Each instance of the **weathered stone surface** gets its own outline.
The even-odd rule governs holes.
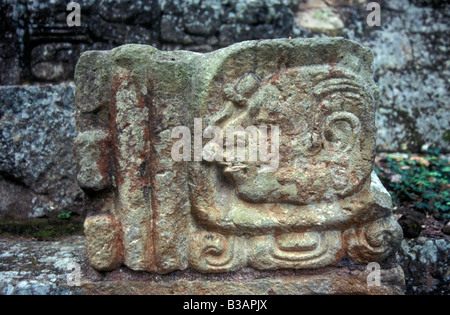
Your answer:
[[[444,233],[448,235],[450,235],[450,222],[448,222],[444,227],[442,230],[443,232]]]
[[[257,271],[247,268],[240,271],[226,274],[202,274],[187,270],[163,275],[152,273],[133,272],[125,267],[121,267],[114,271],[100,273],[89,267],[84,237],[72,237],[56,241],[46,242],[0,239],[0,295],[69,295],[92,294],[168,294],[191,295],[224,294],[242,295],[247,294],[371,294],[400,294],[404,293],[403,272],[391,262],[381,265],[381,286],[367,286],[367,278],[370,272],[363,266],[358,266],[343,260],[339,265],[314,270]],[[79,283],[75,283],[74,271],[80,271]],[[74,282],[69,284],[68,279]],[[175,307],[181,309],[180,305]]]
[[[24,32],[23,28],[19,26],[19,15],[16,8],[12,4],[1,1],[0,4],[0,85],[7,84],[19,84],[22,72],[20,61],[20,55],[21,45],[23,45],[23,37]]]
[[[48,242],[41,242],[26,240],[14,240],[0,239],[0,295],[63,295],[82,294],[83,291],[81,287],[72,286],[67,285],[67,276],[74,270],[69,269],[70,264],[76,263],[80,265],[80,270],[87,268],[87,262],[84,237],[71,237],[60,241]]]
[[[78,184],[85,189],[97,190],[98,191],[107,188],[110,182],[108,171],[108,169],[104,169],[103,165],[97,162],[109,158],[103,147],[108,146],[109,138],[108,134],[97,133],[93,132],[85,132],[78,136],[75,141],[75,147],[77,148],[76,157],[77,155],[81,166],[78,172]]]
[[[399,266],[386,266],[381,272],[381,286],[367,286],[367,279],[369,272],[360,266],[354,266],[344,263],[340,265],[307,271],[264,272],[246,269],[228,274],[217,276],[209,274],[207,275],[190,272],[179,272],[174,275],[163,275],[156,278],[152,275],[136,275],[125,270],[105,275],[100,279],[86,279],[82,284],[83,289],[87,294],[106,295],[114,294],[121,295],[174,295],[306,295],[351,295],[356,294],[379,295],[404,295],[403,272]]]
[[[76,184],[76,165],[74,161],[72,148],[75,135],[74,106],[74,85],[60,85],[58,86],[32,86],[0,87],[0,217],[7,215],[14,217],[40,217],[46,215],[53,215],[66,211],[81,213],[81,206],[82,192]]]
[[[25,82],[39,82],[72,80],[76,62],[83,51],[109,49],[124,43],[151,44],[164,49],[182,48],[209,51],[241,40],[279,37],[314,36],[312,32],[296,25],[294,13],[308,11],[310,6],[303,4],[297,6],[296,1],[245,1],[211,2],[183,1],[183,5],[174,0],[160,1],[134,1],[132,5],[127,1],[102,2],[98,1],[79,1],[82,8],[82,27],[68,27],[65,21],[67,13],[64,3],[43,1],[26,2],[15,0],[4,0],[0,2],[2,26],[0,48],[0,84],[17,84]],[[357,5],[357,1],[327,1],[332,6],[326,8],[337,11],[345,26],[341,32],[342,36],[368,45],[374,52],[375,79],[381,90],[380,110],[377,115],[378,136],[377,151],[417,152],[430,146],[440,147],[444,153],[449,151],[448,114],[448,61],[448,24],[445,19],[449,14],[449,4],[432,1],[403,1],[382,3],[382,26],[370,28],[364,23],[367,15],[364,5]],[[62,88],[60,96],[69,104],[75,102]],[[3,181],[8,192],[20,189],[13,184]],[[51,102],[56,95],[46,93],[44,87],[43,95]],[[94,84],[89,86],[94,98],[98,90]],[[21,89],[17,89],[14,98],[20,98]],[[25,197],[22,203],[33,198]],[[15,177],[6,172],[5,177]],[[68,124],[68,132],[74,132]],[[170,26],[176,30],[165,29]],[[72,177],[70,172],[65,176]]]
[[[129,1],[79,0],[81,11],[81,27],[69,27],[65,20],[70,12],[65,10],[68,3],[56,1],[42,1],[0,0],[2,28],[0,35],[2,39],[0,55],[1,64],[0,84],[17,84],[25,81],[56,82],[72,80],[76,62],[82,52],[92,50],[111,49],[116,46],[131,43],[152,45],[164,49],[184,48],[195,51],[210,51],[239,41],[251,39],[287,37],[291,35],[294,22],[291,6],[299,1],[283,0],[252,1],[240,0],[225,1],[213,0],[205,2],[194,0],[183,1],[175,0],[149,0]]]
[[[397,259],[401,265],[405,273],[406,286],[408,294],[423,295],[448,295],[450,292],[450,273],[449,269],[450,247],[450,242],[448,238],[438,239],[420,237],[416,239],[404,240],[397,255]]]
[[[381,287],[366,287],[366,281],[369,271],[344,261],[333,267],[322,268],[318,271],[306,270],[269,272],[275,277],[270,280],[268,272],[257,272],[248,268],[240,271],[227,274],[200,274],[188,271],[177,272],[166,275],[133,272],[122,267],[113,272],[99,273],[89,268],[84,237],[72,237],[57,241],[45,242],[0,239],[0,295],[13,294],[110,294],[114,293],[121,294],[194,294],[228,293],[233,294],[264,294],[283,293],[287,289],[280,285],[280,281],[289,282],[287,294],[325,294],[336,293],[345,294],[365,292],[375,294],[394,294],[404,292],[401,270],[393,268],[390,263],[381,265]],[[448,268],[448,252],[450,244],[448,239],[419,238],[414,240],[405,240],[396,256],[400,265],[405,272],[407,295],[422,294],[430,294],[445,295],[450,293]],[[67,286],[67,276],[74,270],[66,267],[71,263],[79,263],[81,272],[81,286]],[[331,281],[323,281],[326,273],[334,275]],[[337,274],[346,276],[338,281]],[[360,290],[355,290],[355,283]]]
[[[82,179],[80,183],[88,197],[89,212],[86,227],[88,252],[92,266],[99,270],[109,270],[122,263],[133,270],[161,273],[189,269],[204,273],[224,273],[251,267],[257,270],[315,269],[335,264],[346,255],[358,263],[382,262],[395,253],[402,238],[401,229],[392,215],[391,198],[373,172],[375,137],[375,112],[379,95],[372,78],[371,51],[354,42],[337,39],[244,41],[210,54],[186,52],[162,52],[150,46],[128,45],[106,52],[89,52],[82,55],[76,69],[77,133],[75,144]],[[176,161],[173,157],[173,129],[184,125],[195,132],[204,130],[199,123],[232,133],[228,127],[280,126],[280,145],[274,149],[275,135],[271,134],[271,157],[278,156],[277,165],[245,159],[240,161],[229,157],[202,161],[196,148],[197,137],[194,133],[194,161]],[[89,88],[93,81],[102,90],[93,97]],[[217,149],[225,145],[214,141],[208,143]],[[110,179],[110,185],[98,185],[103,179]],[[85,170],[93,176],[83,176]]]
[[[89,256],[91,265],[98,270],[113,270],[121,265],[123,251],[119,232],[118,223],[112,215],[99,215],[97,216],[92,216],[86,219],[84,225],[86,238],[87,252]]]
[[[376,56],[374,62],[376,79],[380,87],[381,96],[380,110],[377,116],[378,136],[378,151],[418,152],[431,146],[438,147],[447,152],[450,150],[449,128],[447,123],[450,119],[450,113],[448,109],[449,100],[449,83],[447,79],[450,74],[448,58],[450,43],[447,35],[449,26],[447,22],[450,11],[449,3],[438,9],[428,5],[422,8],[423,1],[401,1],[399,7],[393,7],[390,11],[390,3],[394,1],[387,1],[381,28],[373,29],[366,41]]]
[[[430,146],[439,147],[445,152],[449,152],[448,103],[448,40],[450,4],[446,2],[414,0],[380,1],[382,12],[382,27],[369,27],[366,22],[367,14],[366,1],[329,1],[268,0],[264,1],[242,0],[213,1],[145,0],[136,1],[122,0],[112,1],[90,0],[79,0],[82,10],[82,27],[69,27],[66,23],[66,2],[36,0],[30,2],[18,0],[1,0],[0,63],[0,84],[17,84],[25,82],[59,82],[73,79],[75,65],[81,53],[88,50],[111,49],[122,44],[132,43],[152,45],[163,50],[183,49],[195,51],[211,51],[243,40],[297,37],[314,37],[325,28],[331,26],[326,32],[330,35],[338,35],[367,45],[374,51],[375,79],[381,90],[381,101],[376,123],[379,129],[377,148],[378,152],[420,152]],[[305,15],[316,24],[311,26],[307,19],[297,15]]]
[[[307,29],[312,32],[323,33],[331,35],[339,34],[345,26],[343,21],[339,13],[334,7],[349,3],[340,3],[343,2],[349,2],[347,1],[331,1],[327,2],[316,0],[308,0],[301,3],[296,17],[298,25]]]

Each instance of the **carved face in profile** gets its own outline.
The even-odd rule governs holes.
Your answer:
[[[372,171],[370,164],[373,152],[365,150],[365,146],[373,148],[373,139],[365,139],[362,135],[372,133],[363,131],[363,127],[372,128],[369,108],[373,107],[373,99],[358,76],[346,69],[326,65],[284,69],[265,81],[253,73],[246,74],[233,85],[226,86],[224,91],[229,101],[228,106],[233,106],[237,109],[231,118],[224,122],[224,131],[227,126],[241,126],[245,128],[249,126],[279,126],[279,167],[268,172],[264,170],[265,163],[260,160],[253,162],[249,161],[222,163],[223,172],[232,182],[239,197],[245,201],[259,203],[288,203],[301,205],[315,203],[325,200],[337,200],[352,194],[359,190]]]

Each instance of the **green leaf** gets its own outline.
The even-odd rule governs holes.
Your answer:
[[[59,220],[60,219],[64,219],[66,220],[71,218],[72,211],[65,212],[63,211],[62,213],[58,215]]]

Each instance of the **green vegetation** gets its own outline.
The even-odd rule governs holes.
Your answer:
[[[444,134],[443,139],[446,141],[450,141],[450,130],[446,130],[446,132]]]
[[[72,212],[70,211],[63,211],[62,213],[58,215],[58,218],[61,219],[67,220],[71,218]]]
[[[450,166],[447,160],[439,159],[439,149],[428,150],[428,155],[422,157],[416,156],[412,156],[408,158],[398,157],[391,155],[386,157],[386,159],[377,163],[375,170],[393,198],[394,206],[399,206],[407,204],[413,204],[414,208],[418,211],[431,214],[438,220],[446,220],[450,219],[450,186],[449,182],[450,176]]]

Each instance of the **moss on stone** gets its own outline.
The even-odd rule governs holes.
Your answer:
[[[443,139],[446,141],[450,141],[450,130],[446,130],[446,131],[443,136]]]
[[[79,219],[61,220],[63,219],[33,219],[35,220],[18,221],[0,220],[0,237],[20,237],[31,238],[44,241],[51,240],[66,236],[83,235],[83,221]]]

